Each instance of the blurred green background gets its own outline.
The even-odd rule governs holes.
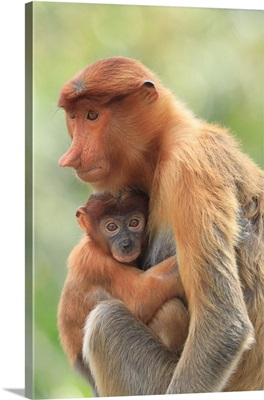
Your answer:
[[[66,260],[71,250],[82,234],[75,220],[75,209],[85,202],[89,194],[89,187],[78,181],[70,170],[58,168],[58,159],[68,148],[70,140],[67,134],[63,111],[56,107],[58,93],[62,85],[86,65],[103,58],[120,55],[138,59],[159,75],[164,84],[169,87],[201,118],[228,126],[240,140],[243,148],[260,166],[264,165],[263,142],[264,34],[263,12],[251,11],[145,6],[98,5],[69,3],[34,2],[33,7],[33,194],[34,211],[33,218],[34,234],[33,273],[34,291],[33,295],[34,309],[34,389],[36,398],[90,397],[91,393],[85,381],[71,370],[59,342],[56,321],[57,307],[66,272]]]

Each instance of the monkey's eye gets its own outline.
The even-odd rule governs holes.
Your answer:
[[[86,119],[87,118],[89,120],[95,120],[97,119],[99,114],[95,111],[91,110],[88,112]]]
[[[132,228],[137,228],[139,226],[140,222],[140,220],[136,218],[132,218],[129,222],[128,226]]]
[[[106,230],[109,232],[116,232],[114,231],[118,230],[118,226],[117,224],[113,222],[109,222],[106,226]]]
[[[69,116],[70,119],[75,119],[75,114],[70,113]]]

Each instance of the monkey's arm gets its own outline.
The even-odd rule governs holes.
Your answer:
[[[176,257],[172,256],[148,270],[144,271],[126,264],[116,261],[113,257],[108,255],[98,247],[95,243],[85,236],[75,247],[71,253],[68,260],[70,273],[74,281],[82,283],[88,294],[91,287],[101,289],[114,298],[120,299],[125,303],[129,310],[144,322],[150,321],[160,307],[168,300],[174,297],[183,297],[184,293],[177,265]]]
[[[235,188],[231,178],[229,182],[222,175],[222,170],[210,170],[204,165],[200,165],[200,169],[195,171],[183,165],[177,165],[177,170],[185,179],[179,179],[173,207],[174,215],[173,227],[177,241],[177,248],[180,274],[187,298],[190,315],[190,321],[189,334],[182,354],[169,387],[167,393],[182,393],[222,391],[244,352],[252,342],[253,338],[253,329],[247,313],[240,282],[236,260],[235,247],[238,239],[240,228],[238,223],[239,205],[236,199]]]
[[[177,269],[175,267],[176,258],[171,258],[156,266],[151,270],[144,272],[136,268],[118,262],[111,257],[107,256],[102,252],[98,251],[89,240],[85,237],[74,248],[69,257],[69,271],[62,292],[58,309],[58,321],[60,336],[62,344],[71,364],[75,362],[76,357],[81,353],[83,336],[83,327],[87,316],[97,303],[109,295],[111,299],[113,297],[122,300],[133,314],[145,321],[149,321],[163,304],[167,300],[173,297],[182,291],[181,283]]]
[[[149,322],[161,306],[168,300],[176,296],[183,296],[183,289],[176,265],[176,258],[173,256],[145,272],[136,268],[119,263],[112,259],[108,267],[104,267],[104,274],[102,278],[101,284],[104,289],[112,294],[113,297],[122,300],[130,311],[144,322]]]
[[[252,327],[245,309],[238,277],[232,277],[226,270],[226,275],[212,268],[208,275],[210,274],[211,283],[203,281],[198,289],[201,296],[198,303],[192,296],[188,297],[190,314],[190,319],[189,334],[180,359],[174,372],[172,380],[166,393],[174,394],[177,393],[187,393],[221,391],[225,388],[226,383],[235,369],[243,353],[252,343],[253,333]],[[222,265],[223,269],[231,262],[236,260],[226,259],[223,254],[222,260],[217,260],[218,265]]]

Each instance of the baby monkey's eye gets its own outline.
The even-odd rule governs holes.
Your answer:
[[[97,119],[99,114],[95,111],[91,110],[88,112],[86,119],[87,118],[89,120],[95,120]]]
[[[135,228],[139,226],[140,222],[139,219],[135,218],[132,218],[129,222],[129,227]]]
[[[118,228],[117,224],[113,222],[109,222],[106,226],[106,230],[110,232],[115,232]]]

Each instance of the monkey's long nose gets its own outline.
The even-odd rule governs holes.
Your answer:
[[[60,158],[59,163],[58,163],[60,167],[69,167],[76,168],[79,166],[80,158],[80,154],[77,148],[71,146],[69,150]]]

